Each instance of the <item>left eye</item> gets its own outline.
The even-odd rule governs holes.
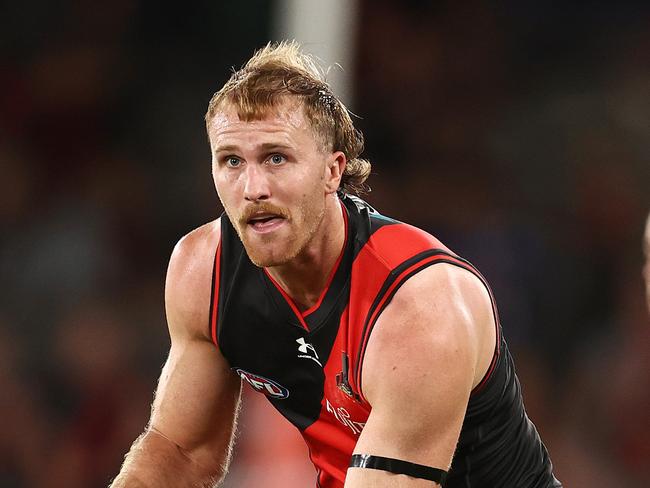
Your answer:
[[[277,154],[270,156],[269,160],[272,164],[276,165],[280,164],[284,161],[284,157],[281,155]]]

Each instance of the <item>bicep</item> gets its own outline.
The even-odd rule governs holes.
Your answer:
[[[362,376],[363,393],[372,405],[372,411],[355,449],[355,453],[375,455],[399,459],[445,470],[449,468],[458,440],[471,390],[477,376],[477,365],[481,348],[477,327],[484,318],[483,310],[477,313],[472,303],[481,302],[482,298],[475,300],[467,294],[482,293],[461,270],[454,270],[449,267],[438,265],[422,272],[409,280],[397,293],[378,321],[370,338],[363,363]],[[369,470],[350,469],[346,486],[363,486],[362,483],[373,481],[379,486],[395,486],[399,482],[405,487],[432,486],[430,482]]]
[[[234,427],[240,392],[240,380],[230,369],[228,363],[208,336],[207,328],[214,252],[218,238],[208,230],[219,226],[205,226],[179,242],[172,255],[166,281],[165,296],[167,319],[171,341],[171,349],[160,378],[154,402],[150,426],[169,439],[182,449],[193,454],[197,460],[202,459],[212,461],[215,456],[221,457],[227,452]]]

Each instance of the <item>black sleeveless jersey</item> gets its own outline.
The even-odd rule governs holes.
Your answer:
[[[383,216],[357,197],[341,196],[346,230],[345,245],[319,301],[307,311],[300,312],[292,300],[264,269],[256,267],[249,259],[239,238],[225,214],[221,218],[221,239],[216,251],[210,317],[210,334],[233,370],[256,391],[264,394],[286,419],[299,429],[309,448],[311,459],[317,470],[317,486],[321,488],[342,488],[353,449],[372,408],[364,396],[361,382],[364,353],[375,322],[401,285],[413,275],[432,265],[444,263],[463,268],[477,276],[491,293],[497,338],[492,363],[483,381],[472,391],[446,487],[561,488],[553,476],[549,456],[534,426],[525,413],[519,383],[503,336],[492,294],[484,278],[470,263],[454,254],[436,239],[422,230]]]

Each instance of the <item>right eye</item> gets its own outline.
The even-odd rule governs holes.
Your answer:
[[[230,157],[225,158],[225,162],[226,166],[233,168],[239,167],[241,165],[241,161],[239,158],[232,156],[228,156]]]

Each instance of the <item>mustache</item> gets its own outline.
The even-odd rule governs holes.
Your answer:
[[[263,203],[252,204],[246,207],[243,211],[239,219],[240,224],[245,225],[256,214],[264,213],[276,215],[282,218],[287,219],[289,218],[289,214],[286,209],[267,202],[261,202]]]

